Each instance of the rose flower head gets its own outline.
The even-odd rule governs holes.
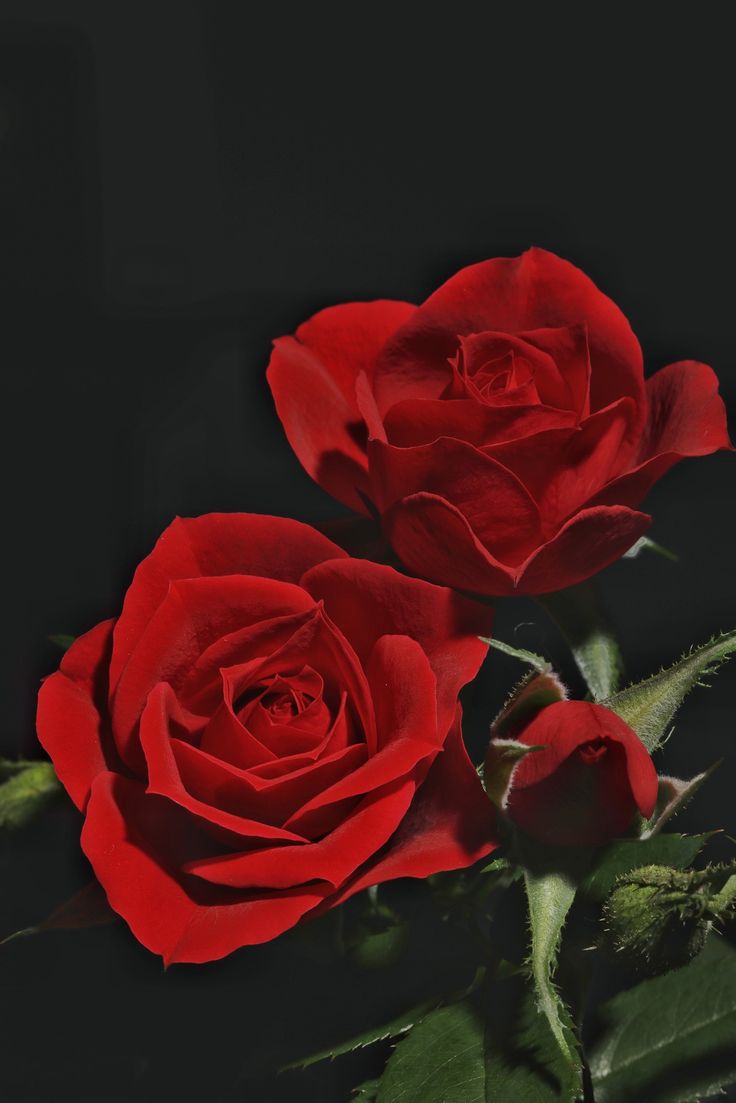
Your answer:
[[[647,529],[652,518],[638,509],[652,485],[678,460],[730,447],[716,376],[708,366],[690,360],[669,365],[645,381],[641,348],[624,314],[579,268],[542,249],[531,249],[519,257],[493,259],[462,269],[419,306],[393,301],[353,303],[324,309],[288,336],[276,341],[267,373],[278,413],[294,451],[309,474],[330,493],[359,513],[378,516],[396,554],[412,572],[433,581],[483,595],[535,594],[563,589],[595,574],[626,552]]]
[[[486,762],[486,787],[492,792],[493,773],[503,761],[515,760],[500,802],[506,815],[525,833],[541,842],[556,846],[601,845],[625,833],[637,812],[648,819],[654,811],[658,789],[657,774],[649,754],[635,732],[612,711],[600,705],[583,701],[559,700],[540,709],[514,733],[514,741],[491,741]]]
[[[399,877],[418,877],[471,864],[495,846],[494,813],[463,746],[458,692],[475,676],[487,649],[478,637],[490,629],[490,611],[446,589],[405,577],[389,567],[352,559],[320,533],[296,521],[242,514],[176,519],[137,570],[118,618],[102,623],[77,640],[39,693],[38,732],[61,781],[84,816],[82,846],[113,907],[143,944],[169,961],[211,961],[247,944],[263,942],[373,884]]]

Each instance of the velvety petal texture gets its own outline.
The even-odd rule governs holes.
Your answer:
[[[511,819],[525,832],[540,841],[556,845],[598,845],[622,835],[627,829],[637,811],[646,818],[652,816],[657,798],[658,778],[649,754],[634,731],[612,711],[591,702],[557,701],[541,709],[514,738],[536,749],[521,759],[513,774],[506,810]]]
[[[349,304],[324,310],[290,337],[277,340],[267,374],[290,443],[308,471],[323,487],[364,515],[380,517],[382,531],[405,566],[422,578],[488,595],[549,593],[586,579],[621,556],[646,529],[651,519],[637,509],[651,487],[678,460],[731,447],[715,374],[707,366],[689,361],[670,365],[645,381],[641,349],[622,311],[576,266],[542,249],[531,249],[519,257],[488,260],[462,269],[418,307],[395,303]],[[374,554],[384,555],[375,539]]]
[[[303,918],[334,905],[366,884],[399,876],[417,876],[470,864],[496,846],[494,814],[462,745],[458,693],[476,674],[487,649],[478,637],[490,634],[491,611],[451,591],[401,574],[389,566],[351,559],[325,536],[295,521],[248,515],[216,514],[173,522],[137,570],[117,621],[107,621],[76,641],[39,694],[38,734],[67,790],[85,817],[81,843],[113,906],[143,944],[170,962],[215,960],[242,946],[272,939]]]

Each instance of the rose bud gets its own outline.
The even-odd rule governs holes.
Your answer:
[[[553,845],[598,845],[624,834],[638,810],[646,819],[652,815],[657,798],[658,782],[656,771],[649,755],[635,732],[612,711],[591,702],[560,700],[539,710],[527,724],[514,733],[514,745],[523,753],[524,746],[534,749],[520,757],[514,769],[504,800],[504,811],[521,830],[540,841]],[[486,764],[486,776],[493,767],[495,748],[492,740]]]
[[[641,348],[624,314],[581,270],[546,250],[531,249],[519,257],[491,259],[459,270],[421,305],[381,300],[328,307],[275,343],[267,376],[287,438],[305,469],[322,487],[358,513],[379,519],[395,553],[413,573],[457,589],[488,595],[547,593],[567,587],[593,575],[625,553],[647,529],[652,519],[639,508],[652,486],[679,460],[730,448],[724,408],[713,369],[695,361],[674,362],[645,380]]]
[[[700,871],[679,871],[668,867],[652,865],[642,867],[620,877],[604,907],[604,920],[608,934],[616,951],[624,954],[652,975],[684,965],[702,949],[714,922],[732,917],[736,900],[736,878],[716,867]]]

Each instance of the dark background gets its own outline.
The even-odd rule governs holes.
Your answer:
[[[59,662],[48,634],[80,632],[117,611],[133,568],[174,514],[247,509],[319,520],[340,511],[304,474],[285,442],[263,379],[271,341],[324,305],[353,298],[393,297],[419,301],[460,265],[542,244],[579,264],[620,304],[641,340],[650,372],[677,358],[698,358],[715,366],[731,410],[736,399],[733,329],[734,197],[731,39],[713,8],[651,11],[648,25],[614,5],[573,8],[456,4],[432,12],[425,5],[271,5],[268,11],[226,3],[6,0],[0,3],[0,256],[4,498],[1,752],[34,756],[33,711],[39,679]],[[244,951],[223,965],[167,973],[122,927],[44,936],[0,948],[8,1102],[72,1097],[81,1100],[213,1099],[345,1099],[364,1068],[334,1066],[309,1078],[233,1088],[237,1070],[298,1016],[319,1019],[382,986],[346,973],[330,997],[295,956],[288,984],[275,975],[287,950]],[[723,455],[680,465],[651,493],[652,537],[681,554],[678,566],[652,556],[612,567],[601,577],[632,677],[644,675],[733,621],[733,459]],[[0,935],[35,922],[89,878],[77,846],[79,824],[66,805],[19,838],[0,841]],[[732,793],[733,670],[688,701],[667,751],[667,770],[691,775],[725,754],[727,762],[681,823],[688,828],[736,830]],[[496,635],[555,655],[574,682],[563,646],[533,605],[512,602],[500,609]],[[499,658],[468,704],[480,718],[501,699],[518,670]]]

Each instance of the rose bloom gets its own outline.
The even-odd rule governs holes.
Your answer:
[[[542,842],[557,845],[599,845],[622,835],[630,826],[637,811],[647,819],[653,814],[658,794],[658,777],[650,756],[636,733],[611,710],[590,702],[564,700],[543,707],[514,737],[517,741],[537,748],[524,756],[514,770],[505,809],[507,814],[524,832]]]
[[[550,592],[582,581],[620,557],[647,529],[652,518],[637,509],[651,487],[676,461],[729,447],[724,410],[713,370],[692,360],[671,364],[644,381],[642,351],[624,315],[578,268],[550,253],[534,248],[518,258],[491,260],[462,269],[419,306],[391,301],[352,303],[325,309],[299,327],[294,336],[276,340],[267,375],[288,440],[308,473],[325,489],[357,512],[380,516],[385,533],[402,561],[414,574],[483,595]]]
[[[404,577],[389,567],[351,559],[324,536],[297,521],[260,516],[214,514],[174,521],[138,568],[118,619],[104,622],[76,641],[39,693],[38,732],[61,781],[84,816],[81,844],[112,905],[143,944],[169,961],[201,962],[224,956],[238,947],[271,939],[300,921],[338,903],[364,887],[399,877],[418,877],[468,865],[495,846],[494,815],[462,743],[459,689],[474,677],[487,650],[478,637],[491,629],[488,610],[443,588]]]

